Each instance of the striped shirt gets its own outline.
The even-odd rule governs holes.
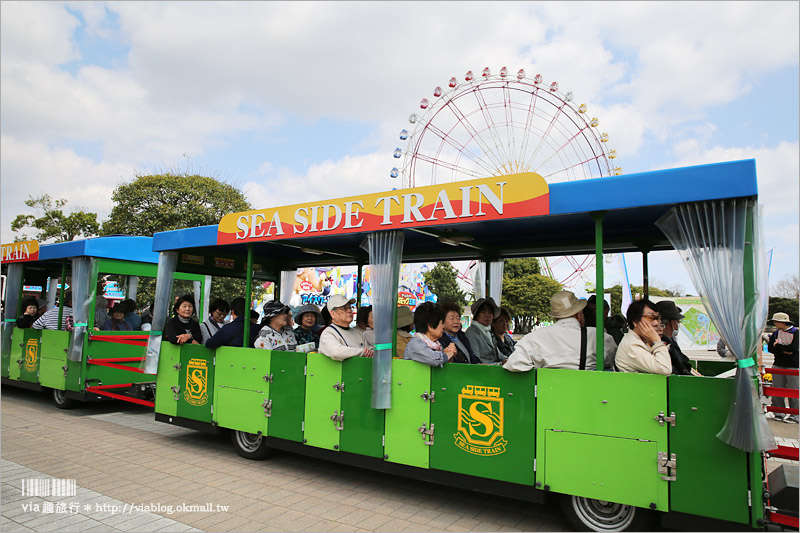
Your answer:
[[[73,311],[71,307],[65,305],[62,320],[61,328],[58,327],[58,318],[59,308],[55,307],[47,311],[33,323],[32,328],[35,329],[47,329],[51,330],[64,329],[64,323],[67,317],[73,316]]]

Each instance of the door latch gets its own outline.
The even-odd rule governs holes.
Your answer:
[[[64,377],[67,377],[68,373],[68,365],[65,364],[62,368]]]
[[[661,479],[665,481],[676,481],[676,468],[677,462],[675,453],[670,454],[668,458],[667,452],[658,452],[658,468],[657,473],[662,474],[667,474],[661,476]]]
[[[180,387],[178,385],[170,387],[173,393],[174,400],[178,402],[179,398]]]
[[[343,430],[343,415],[344,417],[343,409],[340,413],[338,410],[335,410],[333,415],[330,416],[331,420],[333,420],[335,429],[341,431]]]
[[[271,399],[265,399],[262,405],[263,410],[264,412],[264,416],[268,418],[271,417],[272,401]]]
[[[267,382],[272,383],[273,381],[273,374],[267,374],[263,376],[263,379]]]
[[[432,446],[434,443],[434,425],[435,424],[431,423],[428,429],[424,421],[422,425],[418,430],[422,435],[423,440],[426,445]]]
[[[421,395],[422,400],[427,402],[429,399],[431,403],[434,403],[435,399],[435,392],[431,390],[430,394],[427,390]]]
[[[658,422],[660,426],[664,426],[664,422],[670,422],[671,427],[675,427],[676,423],[676,416],[675,412],[671,412],[669,416],[665,416],[664,412],[660,411],[658,415],[653,418]]]
[[[175,364],[173,367],[176,371],[180,371],[182,367],[180,363]]]
[[[337,383],[333,385],[333,388],[339,392],[343,392],[345,388],[345,383],[343,382],[339,383],[338,381]]]
[[[18,358],[17,363],[20,369],[23,367],[23,360]]]

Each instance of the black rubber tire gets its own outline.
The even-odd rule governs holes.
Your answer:
[[[656,525],[657,515],[653,510],[587,498],[561,494],[559,500],[561,508],[571,526],[577,531],[653,531]]]
[[[236,430],[231,430],[231,439],[234,447],[238,455],[245,458],[253,460],[263,460],[270,456],[274,452],[266,445],[266,438],[260,435]]]
[[[70,398],[66,398],[65,391],[57,389],[52,389],[52,398],[54,403],[57,408],[66,410],[75,408],[79,406],[80,402]]]

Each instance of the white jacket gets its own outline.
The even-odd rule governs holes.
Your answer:
[[[364,350],[363,330],[359,328],[343,328],[332,323],[321,333],[318,351],[336,361],[342,361],[352,357],[363,356]]]

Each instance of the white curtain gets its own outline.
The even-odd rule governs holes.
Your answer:
[[[146,374],[157,374],[158,364],[163,331],[172,306],[171,296],[178,255],[177,252],[160,252],[158,265],[152,325],[148,342],[145,361],[143,363],[143,369]]]
[[[297,277],[297,271],[295,268],[294,270],[284,271],[281,272],[280,287],[280,302],[289,306],[294,289],[294,285]]]
[[[373,363],[372,407],[378,409],[391,409],[391,368],[393,355],[392,344],[396,334],[397,288],[404,240],[404,235],[400,230],[370,233],[362,246],[369,252],[369,260],[375,340],[375,349]]]
[[[478,299],[486,297],[486,263],[483,261],[478,261],[474,268],[473,275],[473,286],[474,300],[477,301]]]
[[[2,354],[6,355],[10,353],[13,331],[17,317],[17,309],[19,304],[23,277],[24,268],[22,263],[10,263],[8,267],[7,275],[6,279],[5,312],[4,320],[2,326]]]
[[[686,265],[691,279],[703,302],[712,321],[737,360],[734,395],[725,425],[717,435],[723,442],[747,452],[775,449],[776,444],[761,407],[756,386],[757,367],[752,362],[766,320],[768,301],[767,272],[762,237],[761,215],[759,206],[752,199],[736,199],[676,206],[655,223],[667,237]],[[752,276],[744,274],[752,269]]]
[[[82,359],[83,347],[88,325],[88,314],[92,298],[89,286],[89,280],[92,269],[93,259],[86,257],[76,257],[72,260],[72,273],[71,277],[72,287],[73,318],[74,322],[68,354],[68,360],[80,362]]]
[[[501,305],[501,300],[503,280],[504,260],[494,261],[489,263],[489,296],[499,305]]]

